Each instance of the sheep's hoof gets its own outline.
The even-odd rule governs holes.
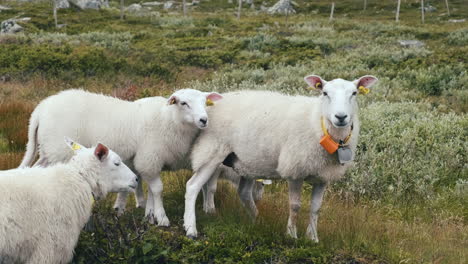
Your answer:
[[[124,211],[124,209],[122,209],[119,207],[114,207],[114,211],[118,214],[116,215],[119,216],[119,217],[123,215]]]
[[[290,236],[292,238],[297,239],[297,229],[294,227],[292,227],[288,226],[286,234]]]
[[[208,207],[204,209],[204,212],[207,214],[212,215],[216,214],[216,208],[212,207]]]
[[[316,232],[315,232],[309,228],[308,227],[306,234],[307,237],[314,242],[317,243],[319,242],[318,236],[317,236]]]
[[[168,218],[167,217],[166,215],[165,217],[162,217],[164,218],[160,220],[162,221],[158,221],[158,226],[164,227],[168,227],[170,226],[170,222]]]

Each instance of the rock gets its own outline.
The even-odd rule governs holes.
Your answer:
[[[62,0],[64,1],[68,1],[70,5],[72,5],[76,6],[81,9],[100,9],[101,7],[106,5],[106,2],[108,7],[108,4],[106,0]]]
[[[157,6],[163,5],[163,3],[155,1],[153,2],[146,2],[141,4],[141,5],[146,7]]]
[[[6,6],[0,5],[0,11],[5,10],[11,10],[12,8]]]
[[[164,3],[163,8],[166,9],[170,9],[174,6],[174,2],[172,1],[168,1]]]
[[[424,11],[427,12],[433,12],[437,11],[437,8],[434,7],[430,5],[429,5],[425,7],[424,6]]]
[[[24,28],[17,24],[15,19],[9,19],[2,22],[1,21],[0,28],[0,33],[3,34],[12,34],[17,33],[23,30],[23,29]]]
[[[448,21],[448,22],[453,23],[462,23],[466,21],[466,19],[451,19],[449,20]]]
[[[142,9],[142,5],[134,3],[134,4],[129,5],[125,10],[128,12],[134,12],[132,13],[138,12]]]
[[[269,8],[267,12],[270,14],[292,14],[296,13],[292,5],[292,1],[290,0],[279,0],[276,4]]]
[[[406,47],[421,47],[425,45],[423,42],[416,40],[400,40],[398,41],[401,46]]]
[[[57,9],[62,9],[71,7],[70,6],[70,2],[69,4],[68,0],[55,0],[56,5]]]
[[[17,22],[27,22],[31,20],[31,18],[29,17],[23,17],[25,18],[20,18],[14,20]]]
[[[194,6],[199,5],[200,1],[198,0],[192,0],[192,6]]]
[[[11,81],[11,76],[8,74],[4,74],[6,75],[1,75],[0,78],[0,82],[7,82]]]

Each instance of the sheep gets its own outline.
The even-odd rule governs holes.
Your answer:
[[[214,201],[214,195],[216,191],[218,178],[225,179],[229,182],[239,191],[241,190],[240,186],[243,181],[239,175],[231,168],[223,165],[220,165],[214,174],[206,184],[202,187],[203,195],[203,209],[205,213],[212,214],[216,212]],[[262,199],[263,194],[264,190],[264,185],[271,184],[271,181],[261,179],[256,181],[252,191],[253,200],[256,202]]]
[[[81,231],[92,212],[92,207],[94,200],[105,196],[108,191],[127,191],[135,189],[137,185],[137,176],[123,163],[118,155],[101,143],[92,148],[87,148],[67,138],[66,143],[76,153],[68,163],[59,163],[49,167],[19,168],[0,172],[0,191],[2,199],[0,201],[0,263],[69,263],[73,256],[73,250],[77,243]]]
[[[220,163],[231,167],[242,177],[243,183],[239,191],[243,204],[254,218],[258,213],[251,194],[254,179],[266,177],[273,179],[284,179],[288,181],[289,189],[289,215],[286,233],[297,239],[296,219],[299,210],[302,184],[305,179],[313,185],[310,219],[306,234],[309,239],[318,242],[317,227],[318,212],[320,208],[327,183],[342,177],[351,163],[349,162],[357,146],[359,130],[358,108],[356,98],[357,93],[366,93],[372,85],[376,83],[377,78],[368,75],[353,81],[337,79],[328,82],[315,75],[305,76],[305,81],[312,87],[318,88],[322,93],[320,97],[288,96],[273,92],[259,91],[243,91],[224,94],[224,98],[217,106],[216,111],[209,111],[211,125],[201,133],[194,144],[191,157],[194,174],[186,184],[184,226],[188,237],[197,237],[195,209],[195,202],[200,189],[209,179]]]
[[[145,98],[131,102],[99,94],[92,93],[81,90],[68,90],[49,97],[42,101],[35,109],[31,115],[28,136],[27,150],[20,167],[30,167],[39,151],[39,158],[35,165],[40,166],[46,166],[68,160],[70,156],[57,139],[67,135],[76,139],[86,146],[96,141],[103,142],[119,154],[127,165],[148,183],[149,190],[146,204],[145,215],[152,224],[155,217],[159,226],[169,226],[169,220],[166,215],[163,205],[162,196],[163,186],[159,175],[162,169],[190,168],[188,154],[194,140],[200,130],[208,126],[208,117],[205,109],[207,102],[215,102],[223,97],[217,93],[208,93],[190,89],[183,89],[175,92],[167,99],[160,97]],[[127,194],[122,192],[118,196],[114,207],[121,212],[125,207]],[[137,206],[144,207],[144,198],[141,180],[136,191]]]

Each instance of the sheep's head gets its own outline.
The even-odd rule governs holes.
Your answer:
[[[206,111],[206,107],[214,104],[215,101],[222,99],[222,96],[219,94],[214,92],[208,93],[192,89],[183,89],[175,92],[168,100],[168,104],[174,107],[177,107],[177,110],[184,122],[196,125],[198,128],[202,129],[208,126],[208,116]]]
[[[320,77],[315,75],[309,75],[304,78],[307,83],[311,86],[322,91],[321,101],[322,109],[322,115],[326,118],[337,128],[344,128],[350,125],[357,109],[356,95],[361,94],[365,94],[369,92],[369,88],[376,83],[378,79],[376,77],[368,75],[361,77],[353,81],[349,81],[341,79],[336,79],[327,82]]]
[[[114,192],[127,191],[135,189],[137,184],[137,177],[122,161],[119,155],[114,152],[99,142],[96,147],[87,148],[79,144],[68,138],[65,139],[66,144],[73,150],[75,154],[72,159],[82,166],[86,176],[94,177],[97,183],[95,187],[100,190],[93,190],[97,196],[104,195],[108,192]]]

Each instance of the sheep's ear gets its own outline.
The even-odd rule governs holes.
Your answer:
[[[217,101],[222,99],[223,98],[220,94],[213,92],[209,93],[205,93],[206,97],[206,104],[207,106],[211,106],[214,105],[214,101]]]
[[[378,80],[379,79],[374,76],[370,75],[365,75],[353,81],[353,82],[357,87],[362,86],[369,88],[375,84]]]
[[[218,93],[214,92],[210,92],[212,93],[204,93],[206,94],[206,98],[212,101],[217,101],[222,99],[224,97]]]
[[[65,142],[67,145],[68,146],[74,151],[76,151],[74,152],[81,150],[86,148],[81,145],[75,142],[71,139],[67,137],[64,137]]]
[[[356,86],[361,94],[366,94],[370,91],[369,88],[375,84],[378,80],[375,76],[370,75],[366,75],[361,77],[360,78],[353,81],[353,82]]]
[[[319,76],[315,75],[309,75],[305,77],[304,78],[305,82],[309,85],[309,87],[313,89],[317,89],[322,90],[322,88],[326,85],[324,84],[328,83]]]
[[[179,102],[179,98],[177,96],[173,95],[168,99],[168,105],[178,104],[177,103]]]
[[[98,160],[103,161],[107,156],[109,152],[109,149],[107,147],[100,143],[99,142],[95,149],[94,154],[98,159]]]

